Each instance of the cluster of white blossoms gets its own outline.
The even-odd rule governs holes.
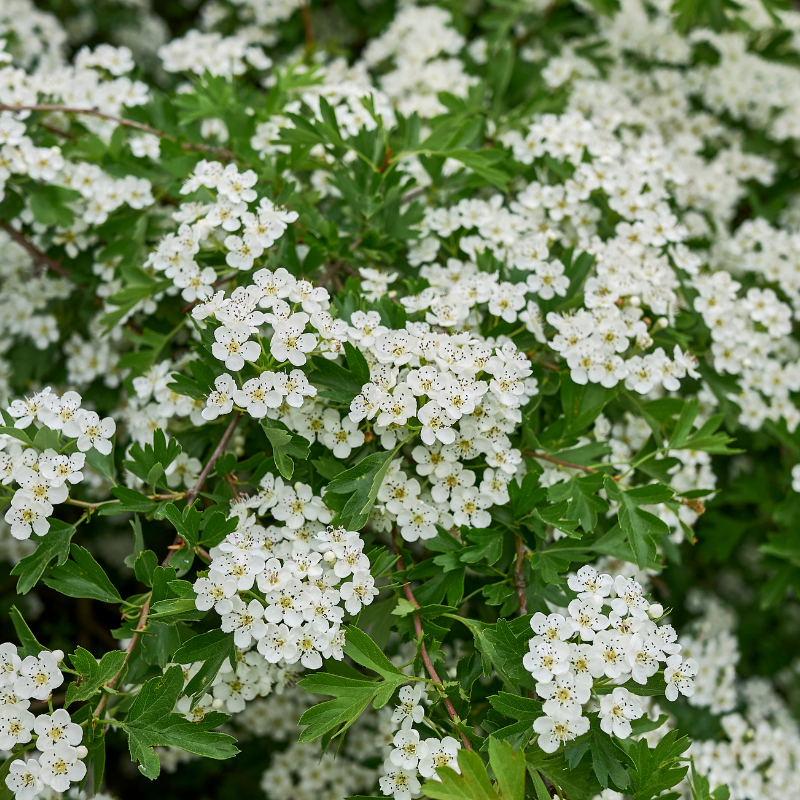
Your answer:
[[[341,626],[345,611],[354,616],[378,594],[363,541],[356,532],[325,525],[333,516],[308,485],[297,482],[292,487],[268,472],[261,481],[259,493],[233,502],[231,515],[237,517],[237,528],[209,552],[212,558],[207,574],[194,582],[197,609],[207,611],[213,607],[221,618],[221,630],[233,633],[236,647],[246,648],[255,642],[259,654],[270,664],[291,665],[298,662],[307,669],[320,669],[324,658],[342,659],[345,633]],[[257,518],[267,515],[282,524],[261,525]]]
[[[395,800],[408,800],[419,795],[420,785],[419,777],[434,780],[441,780],[436,773],[437,768],[448,767],[460,774],[457,758],[462,743],[451,736],[429,736],[424,739],[414,725],[426,725],[423,701],[423,685],[419,683],[413,686],[404,686],[399,691],[399,703],[395,708],[391,718],[392,725],[398,729],[392,739],[390,753],[383,766],[384,775],[378,780],[383,795],[392,795]]]
[[[166,72],[189,72],[202,76],[207,70],[211,75],[229,78],[235,75],[243,75],[250,67],[260,70],[267,70],[273,63],[265,54],[262,48],[251,44],[243,37],[237,35],[224,37],[214,32],[207,33],[192,29],[184,36],[173,40],[159,48],[158,53]]]
[[[93,449],[104,455],[110,454],[113,446],[111,439],[117,427],[111,417],[101,419],[97,413],[81,407],[81,395],[71,390],[59,396],[48,387],[26,399],[13,401],[6,412],[14,421],[14,429],[25,432],[33,423],[37,438],[21,435],[20,440],[6,436],[0,454],[0,481],[3,485],[18,484],[4,517],[15,539],[28,539],[33,533],[43,537],[50,529],[49,519],[55,506],[68,500],[70,487],[83,481],[83,469],[87,452]],[[52,433],[60,448],[57,452],[52,446],[37,447],[39,432],[43,429]],[[46,444],[54,440],[46,436],[40,440]],[[71,441],[61,442],[61,437]]]
[[[401,114],[409,115],[415,112],[425,117],[432,117],[447,110],[438,97],[440,93],[447,92],[458,97],[466,97],[470,87],[478,82],[477,77],[469,74],[460,59],[453,57],[463,49],[466,40],[452,25],[452,16],[448,11],[435,7],[408,6],[400,9],[382,35],[370,40],[363,54],[363,60],[367,66],[374,69],[388,62],[394,65],[378,78],[378,85]]]
[[[64,658],[64,652],[43,650],[37,656],[31,655],[21,659],[14,644],[7,642],[0,645],[0,750],[10,751],[17,745],[27,745],[35,735],[36,756],[29,752],[24,759],[16,758],[11,762],[4,782],[17,800],[32,800],[47,791],[66,792],[72,784],[80,782],[86,774],[86,767],[83,761],[88,755],[87,748],[81,744],[84,732],[82,727],[72,721],[68,711],[61,709],[36,715],[30,711],[31,701],[47,701],[51,696],[52,692],[63,684],[64,677],[58,665]]]
[[[644,687],[657,672],[663,672],[667,700],[674,701],[681,694],[691,697],[699,664],[692,658],[684,660],[674,627],[668,624],[657,625],[664,609],[658,604],[649,604],[638,582],[623,575],[612,576],[587,565],[568,578],[568,587],[578,595],[568,606],[567,615],[535,613],[530,620],[534,635],[522,663],[537,682],[536,691],[543,700],[544,716],[534,719],[533,728],[538,735],[538,745],[548,753],[588,731],[591,723],[583,713],[594,690],[632,681]],[[611,692],[600,695],[598,711],[601,729],[619,738],[628,738],[632,732],[631,723],[643,716],[644,710],[635,692],[618,685]]]
[[[318,742],[295,742],[301,714],[314,702],[311,696],[298,690],[290,690],[248,704],[247,708],[232,720],[246,735],[266,737],[273,742],[288,743],[288,747],[278,752],[273,752],[259,784],[269,800],[336,800],[370,791],[375,783],[375,769],[363,766],[365,762],[380,757],[386,746],[391,744],[393,732],[388,712],[385,708],[379,713],[365,713],[349,728],[347,737],[339,746],[335,755],[329,752],[323,753]]]

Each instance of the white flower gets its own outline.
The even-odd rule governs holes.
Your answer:
[[[14,684],[14,691],[20,698],[27,699],[46,700],[52,691],[63,684],[63,676],[55,656],[49,651],[41,651],[38,657],[28,656],[22,661],[19,670],[19,675]]]
[[[65,709],[57,709],[51,714],[42,714],[36,717],[33,727],[37,737],[37,747],[41,752],[50,749],[60,744],[79,745],[83,737],[83,730],[80,725],[72,722],[70,715]]]
[[[228,414],[232,409],[234,401],[233,395],[236,390],[236,383],[228,373],[224,373],[215,379],[215,390],[209,394],[207,401],[207,406],[202,412],[202,418],[210,421],[215,419],[222,414]]]
[[[388,758],[384,765],[385,775],[379,779],[379,785],[381,790],[384,795],[393,795],[394,800],[411,800],[412,796],[416,796],[420,789],[420,784],[416,776],[416,771],[410,772],[394,765]]]
[[[52,393],[49,386],[43,390],[24,400],[14,400],[8,408],[8,412],[15,420],[14,427],[20,429],[26,428],[34,421],[40,418],[41,412],[49,410],[51,403],[57,399],[56,395]]]
[[[393,740],[394,748],[390,754],[390,761],[394,765],[410,772],[416,770],[420,758],[427,756],[427,748],[420,740],[419,732],[413,729],[403,729],[396,733]]]
[[[596,569],[587,565],[579,569],[576,575],[569,575],[568,582],[569,588],[578,593],[578,599],[593,599],[597,603],[601,603],[611,592],[615,583],[611,575],[598,573]]]
[[[12,498],[9,510],[6,513],[4,519],[10,526],[11,535],[15,538],[20,540],[27,539],[34,533],[41,536],[46,534],[51,527],[47,517],[53,513],[53,507],[49,502],[37,500],[18,491]]]
[[[53,399],[48,405],[40,410],[39,416],[43,423],[53,430],[62,432],[65,436],[77,438],[81,433],[79,425],[79,414],[81,402],[81,397],[77,392],[69,391],[57,399]]]
[[[589,720],[585,717],[572,718],[564,720],[546,716],[536,718],[533,723],[533,730],[540,735],[537,741],[539,746],[544,752],[551,753],[555,752],[562,743],[568,742],[585,733],[589,730]]]
[[[259,640],[266,632],[266,624],[263,619],[264,613],[264,608],[259,600],[254,599],[247,605],[237,596],[231,599],[231,610],[222,615],[221,628],[224,632],[234,632],[234,642],[237,647],[243,648],[248,647],[253,639]]]
[[[476,487],[463,487],[459,486],[453,490],[450,502],[450,507],[456,525],[465,525],[477,528],[488,528],[491,523],[491,516],[487,510],[492,504],[491,499],[482,495]]]
[[[454,737],[446,736],[442,740],[432,737],[424,740],[425,750],[425,755],[421,755],[417,766],[420,774],[424,777],[439,781],[441,780],[435,771],[441,767],[449,767],[460,775],[460,770],[457,759],[461,744]]]
[[[643,712],[640,700],[623,687],[616,687],[610,695],[603,695],[600,699],[600,725],[602,730],[623,739],[631,735],[630,721],[641,718]]]
[[[17,671],[21,663],[21,660],[18,655],[16,646],[12,643],[8,642],[0,645],[0,686],[5,686],[12,685],[16,679],[17,675]]]
[[[34,715],[20,706],[5,705],[0,707],[0,749],[10,751],[16,744],[25,744],[31,740],[35,721]]]
[[[229,613],[233,610],[233,604],[231,600],[236,594],[238,581],[216,570],[210,569],[206,577],[196,579],[194,589],[197,595],[195,602],[199,610],[206,611],[213,607],[222,616]]]
[[[44,788],[44,784],[41,778],[41,766],[36,758],[30,758],[27,762],[17,758],[12,762],[5,780],[6,785],[14,794],[15,800],[32,800],[39,795]]]
[[[693,696],[695,689],[694,677],[698,674],[698,663],[693,659],[689,658],[684,662],[678,653],[667,658],[664,673],[664,678],[667,684],[665,694],[667,699],[674,702],[678,697],[679,692],[688,697]]]
[[[51,450],[47,450],[40,459],[39,466],[41,473],[53,487],[60,487],[66,482],[73,484],[81,482],[84,476],[81,471],[85,462],[85,457],[82,452],[74,453],[70,456],[58,454]]]
[[[348,417],[340,418],[339,413],[334,409],[326,409],[323,415],[323,422],[325,431],[321,436],[322,443],[333,452],[334,457],[338,459],[345,459],[349,457],[353,449],[361,446],[365,439],[364,433],[358,429],[358,424]]]
[[[590,693],[590,687],[584,683],[576,681],[572,673],[566,672],[554,677],[553,681],[546,683],[537,683],[536,691],[545,701],[543,705],[543,710],[546,715],[559,719],[573,719],[581,716],[583,704],[589,701]]]
[[[551,681],[554,676],[562,674],[569,669],[569,657],[570,653],[568,645],[564,642],[556,640],[548,642],[531,640],[528,651],[523,658],[523,666],[530,672],[536,681],[546,683]]]
[[[346,610],[353,615],[358,614],[363,606],[371,604],[373,600],[380,592],[375,587],[373,576],[366,570],[356,570],[352,576],[352,580],[342,584],[340,591],[341,597],[344,601]]]
[[[71,782],[80,782],[86,774],[86,766],[79,758],[79,753],[78,749],[67,744],[59,744],[41,753],[39,760],[42,769],[40,775],[43,782],[54,790],[60,792],[64,792],[68,790]]]
[[[568,609],[574,628],[580,634],[582,641],[591,641],[595,638],[596,632],[607,628],[609,621],[607,616],[603,614],[593,600],[584,599],[584,600],[577,599],[570,602]]]
[[[299,658],[297,642],[290,629],[286,624],[269,623],[264,636],[259,639],[257,646],[258,652],[262,654],[267,661],[272,664],[283,661],[289,664],[295,663]]]
[[[215,341],[212,345],[212,353],[214,357],[224,362],[226,368],[236,373],[243,368],[246,361],[254,362],[258,360],[261,350],[260,346],[257,342],[249,341],[249,332],[222,326],[215,330]]]
[[[301,366],[306,363],[306,353],[312,352],[316,345],[318,338],[315,334],[303,333],[309,320],[308,314],[301,312],[291,316],[288,320],[277,322],[274,327],[274,332],[269,345],[273,357],[280,363],[287,361],[297,367]]]
[[[425,716],[423,707],[421,701],[423,694],[423,688],[422,684],[418,683],[412,686],[404,686],[400,688],[398,695],[400,703],[396,706],[392,716],[392,721],[395,725],[399,725],[405,730],[410,729],[413,723],[421,723]]]

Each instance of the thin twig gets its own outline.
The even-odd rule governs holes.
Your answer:
[[[164,138],[176,141],[175,137],[151,126],[128,119],[103,112],[96,108],[84,108],[53,104],[21,105],[14,105],[0,104],[0,111],[19,112],[23,111],[60,113],[92,116],[97,118],[114,122],[122,126],[138,130],[160,138]],[[185,149],[206,152],[231,160],[235,158],[234,154],[226,149],[204,144],[184,142],[181,146]]]
[[[31,257],[34,263],[34,274],[38,277],[43,273],[44,269],[48,269],[58,274],[67,279],[73,280],[68,270],[62,266],[61,262],[47,255],[26,238],[24,234],[14,228],[6,222],[2,220],[0,227],[18,244],[26,250]]]
[[[516,535],[516,552],[515,577],[515,584],[518,596],[519,604],[520,614],[524,616],[528,613],[527,607],[526,584],[523,573],[525,556],[525,548],[522,539]]]
[[[414,625],[417,638],[420,643],[420,653],[427,672],[433,682],[437,684],[442,694],[442,698],[446,709],[457,729],[467,751],[473,749],[467,736],[457,725],[459,718],[450,700],[447,696],[441,681],[432,663],[421,635],[423,635],[421,621],[418,614],[413,614]],[[420,607],[414,596],[409,583],[406,581],[403,587],[406,597],[416,609]],[[398,565],[400,570],[404,570],[401,553],[395,541],[394,548],[398,558]]]
[[[302,0],[300,8],[303,22],[306,50],[309,51],[313,49],[315,42],[310,6],[308,0]]]
[[[122,502],[118,499],[102,501],[91,503],[68,498],[64,503],[74,506],[87,509],[94,510],[102,506],[113,504]],[[181,493],[159,494],[149,495],[148,499],[156,501],[172,500],[184,498],[185,493]]]
[[[208,475],[230,439],[240,419],[240,414],[236,413],[215,449],[212,453],[194,485],[186,494],[187,507],[193,503],[201,489]],[[141,635],[145,630],[152,596],[152,592],[142,607],[137,625],[126,649],[126,656],[121,668],[106,686],[111,689],[115,688],[126,668],[134,648]],[[163,567],[168,566],[177,549],[176,545],[182,544],[183,540],[180,535],[176,535],[175,539],[161,563]],[[110,695],[107,691],[102,697],[93,714],[95,720],[99,718],[108,701]]]
[[[216,461],[223,452],[235,429],[240,419],[240,414],[237,412],[234,416],[208,461],[207,462],[194,485],[188,491],[185,496],[187,508],[193,503],[202,488],[205,481]]]
[[[596,474],[600,471],[586,466],[560,460],[546,454],[530,451],[522,451],[522,455],[544,460],[566,468],[574,469],[592,474]],[[610,476],[615,482],[619,481],[619,476]]]

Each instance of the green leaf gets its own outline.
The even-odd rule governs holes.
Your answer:
[[[192,678],[184,690],[184,694],[193,696],[193,705],[200,700],[210,687],[226,660],[230,661],[231,667],[236,667],[236,650],[233,640],[233,633],[224,633],[219,629],[215,629],[194,637],[185,642],[173,656],[174,661],[180,664],[189,664],[200,661],[204,664]]]
[[[49,649],[39,643],[16,606],[12,606],[9,615],[21,645],[20,656],[24,658],[29,655],[33,655],[38,656],[39,652]]]
[[[132,759],[139,762],[139,770],[152,781],[160,774],[160,761],[153,748],[157,746],[177,747],[200,756],[220,760],[231,758],[238,753],[234,738],[226,734],[210,731],[228,719],[224,714],[209,713],[200,722],[190,722],[172,711],[182,693],[184,681],[182,668],[174,665],[164,675],[155,677],[145,682],[130,709],[124,723],[118,723],[129,736],[129,747]]]
[[[130,460],[123,461],[123,466],[146,483],[156,464],[161,466],[161,476],[182,451],[181,447],[174,438],[167,439],[163,430],[157,429],[153,435],[153,445],[147,444],[143,447],[135,442],[129,449]]]
[[[652,750],[645,739],[632,743],[626,752],[631,763],[630,774],[635,791],[632,796],[632,800],[648,800],[678,784],[685,776],[688,771],[688,766],[681,765],[680,760],[690,744],[688,737],[679,737],[678,731],[674,730],[667,733]]]
[[[50,588],[70,597],[95,599],[107,603],[120,603],[123,599],[104,571],[85,548],[73,544],[70,549],[73,560],[69,560],[62,565],[54,567],[51,571],[51,576],[43,581]]]
[[[490,737],[488,746],[489,752],[490,765],[495,775],[500,791],[500,797],[504,800],[524,800],[525,790],[526,761],[524,752],[520,751],[515,753],[509,744]]]
[[[399,677],[407,681],[407,676],[397,669],[381,650],[364,631],[352,625],[347,628],[344,653],[357,663],[379,674],[386,680],[392,680]]]
[[[590,747],[593,769],[602,789],[610,788],[609,778],[618,790],[624,790],[629,783],[628,774],[620,760],[620,756],[624,754],[617,748],[609,735],[593,726]]]
[[[17,593],[21,595],[27,594],[38,582],[52,560],[56,557],[58,566],[65,564],[69,556],[70,543],[76,529],[72,526],[55,519],[50,519],[50,531],[42,537],[33,534],[31,538],[39,543],[35,551],[18,562],[11,571],[11,574],[19,577],[16,589]]]
[[[198,545],[201,514],[194,506],[189,506],[185,508],[182,514],[173,503],[168,503],[165,507],[165,515],[174,526],[179,534],[190,547],[194,547]]]
[[[277,469],[286,480],[290,480],[294,471],[294,459],[306,460],[310,454],[308,442],[305,438],[290,431],[283,423],[266,417],[261,420],[261,426],[272,447],[272,453]]]
[[[97,513],[102,516],[119,514],[129,512],[147,513],[152,511],[157,507],[158,503],[139,492],[128,488],[124,486],[114,486],[111,491],[114,496],[119,499],[120,503],[105,503],[99,507]]]
[[[155,568],[158,566],[158,558],[154,552],[150,550],[144,550],[135,558],[134,566],[135,576],[139,581],[147,586],[152,587],[152,582]]]
[[[112,651],[104,654],[99,663],[89,651],[79,646],[70,657],[73,666],[82,676],[81,680],[70,683],[67,689],[64,706],[68,706],[73,702],[88,700],[93,697],[100,688],[114,677],[122,668],[126,660],[126,653],[122,651]]]
[[[340,523],[352,530],[359,530],[367,523],[370,511],[393,459],[400,445],[392,451],[384,451],[367,456],[355,465],[336,476],[328,485],[327,491],[333,495],[348,495],[347,499],[339,515]]]
[[[334,730],[334,735],[340,735],[350,727],[371,702],[376,709],[387,704],[398,687],[409,681],[408,677],[397,669],[367,634],[354,626],[350,626],[347,630],[345,653],[357,663],[379,674],[382,680],[376,682],[323,673],[307,676],[298,684],[309,693],[329,695],[336,698],[314,706],[303,714],[299,723],[309,726],[300,734],[300,741],[311,741]]]
[[[360,393],[365,382],[353,372],[335,362],[319,356],[314,356],[311,360],[314,371],[311,376],[314,386],[326,387],[319,393],[321,397],[328,399],[335,403],[349,406],[354,397]]]
[[[323,673],[317,673],[306,677],[297,684],[306,691],[313,694],[331,695],[335,699],[318,703],[307,710],[302,716],[299,722],[307,727],[300,733],[299,741],[304,742],[312,741],[330,732],[335,736],[344,733],[359,717],[376,697],[379,685],[371,681]]]
[[[422,788],[424,795],[435,800],[499,800],[499,796],[492,785],[487,772],[485,764],[478,753],[461,749],[458,754],[458,763],[461,775],[457,773],[450,767],[437,768],[437,773],[441,781],[426,781]],[[515,796],[512,800],[523,800],[524,794]]]
[[[669,533],[669,528],[661,519],[650,513],[642,510],[638,506],[664,502],[673,496],[673,491],[668,487],[657,483],[625,491],[607,475],[604,480],[604,487],[609,498],[619,504],[618,516],[620,526],[627,535],[638,565],[642,569],[646,568],[647,564],[656,557],[656,547],[662,536]]]

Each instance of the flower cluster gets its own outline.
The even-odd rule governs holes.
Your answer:
[[[53,514],[54,506],[68,501],[70,487],[84,481],[83,471],[87,452],[93,449],[104,456],[110,454],[112,449],[111,439],[117,427],[112,417],[101,419],[97,413],[81,407],[82,396],[71,390],[58,397],[48,387],[26,399],[13,401],[7,410],[9,417],[14,419],[14,430],[24,431],[34,424],[37,430],[52,434],[56,444],[61,444],[61,437],[72,439],[57,451],[51,446],[37,447],[40,441],[49,444],[53,439],[21,436],[23,443],[33,445],[28,447],[16,440],[0,452],[0,476],[5,486],[13,482],[18,485],[5,516],[12,536],[17,539],[27,539],[34,533],[43,537],[50,529],[49,517]]]
[[[30,743],[35,734],[38,754],[16,759],[11,762],[5,783],[17,800],[32,800],[49,788],[56,792],[66,792],[72,784],[80,782],[87,772],[84,760],[89,752],[82,743],[84,731],[81,726],[73,722],[68,711],[61,709],[36,715],[29,710],[32,701],[46,701],[65,679],[58,665],[64,658],[63,652],[43,650],[37,656],[29,655],[21,659],[15,644],[6,642],[0,646],[0,749],[11,751],[15,746]]]
[[[680,695],[692,696],[699,664],[693,659],[683,659],[675,630],[668,624],[659,625],[656,621],[663,613],[662,606],[648,602],[639,583],[622,575],[612,576],[587,565],[568,578],[569,588],[578,595],[568,606],[567,615],[535,613],[530,620],[534,635],[522,663],[536,681],[536,693],[543,698],[543,715],[532,723],[541,749],[550,753],[589,730],[590,722],[583,712],[593,692],[602,687],[599,704],[600,728],[607,733],[625,740],[633,733],[631,723],[642,717],[643,709],[635,690],[614,684],[633,682],[644,687],[662,665],[667,699],[673,701]],[[608,614],[603,613],[606,605],[610,607]]]
[[[436,781],[440,779],[435,770],[445,766],[460,774],[457,758],[462,744],[451,736],[440,737],[432,736],[423,739],[414,725],[425,724],[425,712],[422,703],[423,690],[421,685],[402,687],[399,692],[400,703],[395,707],[391,720],[392,725],[399,728],[392,738],[392,749],[383,766],[384,775],[379,782],[382,793],[391,796],[396,800],[409,800],[419,794],[420,787],[419,776]]]
[[[362,540],[356,532],[324,525],[333,516],[307,485],[298,482],[292,486],[269,473],[262,479],[260,492],[252,498],[244,498],[234,504],[232,514],[237,518],[237,529],[209,552],[212,558],[207,574],[194,582],[197,609],[205,611],[214,608],[221,618],[221,630],[233,633],[236,646],[245,649],[255,642],[259,654],[270,664],[291,665],[298,662],[308,669],[320,669],[324,658],[342,659],[345,633],[341,626],[345,610],[354,616],[378,594]],[[283,524],[262,526],[256,518],[267,514]],[[252,597],[247,603],[239,593]]]

